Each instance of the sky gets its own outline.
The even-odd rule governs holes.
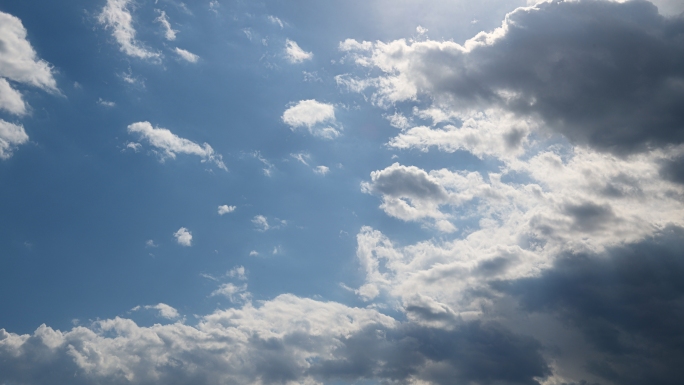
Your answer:
[[[680,0],[643,1],[407,0],[285,1],[171,0],[0,1],[0,385],[86,384],[301,385],[587,385],[678,384],[684,376],[684,5]]]

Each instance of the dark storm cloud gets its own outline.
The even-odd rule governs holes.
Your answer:
[[[520,8],[506,16],[503,32],[478,36],[468,43],[468,52],[447,43],[441,44],[434,42],[416,43],[401,49],[395,44],[378,63],[401,63],[389,70],[402,73],[417,89],[457,108],[499,106],[523,116],[539,117],[548,129],[561,133],[574,142],[617,154],[631,153],[665,145],[684,143],[684,16],[666,18],[658,14],[657,8],[649,2],[638,0],[621,3],[609,1],[584,0],[580,1],[555,1],[528,8]],[[506,142],[513,146],[520,139],[513,134]]]
[[[603,255],[579,254],[568,254],[561,257],[552,268],[536,278],[528,278],[495,285],[500,289],[519,297],[523,310],[535,312],[551,312],[564,321],[578,328],[602,359],[587,361],[587,369],[592,373],[618,384],[678,384],[684,376],[684,276],[684,228],[667,228],[651,240],[610,250]]]
[[[680,184],[684,184],[684,156],[681,156],[674,159],[668,160],[664,162],[661,166],[660,170],[660,176],[666,179]]]
[[[336,351],[337,359],[322,361],[311,370],[323,378],[369,378],[404,381],[410,376],[437,384],[538,384],[537,379],[551,374],[547,365],[540,352],[541,346],[535,339],[517,335],[495,323],[484,323],[476,321],[462,324],[453,330],[424,327],[408,324],[396,330],[367,330],[342,341],[343,345]]]

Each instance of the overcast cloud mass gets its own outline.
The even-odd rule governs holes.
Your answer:
[[[0,0],[0,385],[304,384],[489,385],[675,385],[684,377],[684,3],[669,0],[475,1],[458,0],[289,2],[107,0],[30,3]]]

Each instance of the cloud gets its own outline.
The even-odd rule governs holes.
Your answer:
[[[259,231],[266,231],[270,229],[271,228],[266,217],[262,215],[257,215],[252,219],[252,223],[256,226]]]
[[[188,51],[177,47],[176,46],[175,51],[182,59],[187,61],[191,63],[197,63],[200,57],[199,56]]]
[[[284,28],[284,25],[282,21],[277,17],[270,15],[267,16],[267,17],[269,21],[273,24],[278,25],[281,29]]]
[[[312,59],[313,55],[311,52],[307,52],[300,48],[298,44],[292,40],[286,39],[286,46],[285,50],[287,59],[292,63],[300,63]]]
[[[103,100],[102,98],[99,98],[97,102],[97,104],[98,104],[104,107],[115,107],[116,105],[116,103],[115,102]]]
[[[164,325],[140,326],[128,319],[118,318],[94,321],[89,327],[77,326],[65,332],[42,325],[31,335],[19,335],[0,330],[0,380],[33,384],[48,382],[67,382],[75,385],[124,382],[133,385],[150,383],[207,385],[219,383],[302,384],[367,381],[425,384],[479,383],[534,384],[549,373],[549,369],[540,352],[542,347],[535,340],[515,334],[495,323],[465,322],[449,330],[429,328],[399,322],[372,309],[355,308],[332,302],[317,301],[286,294],[255,305],[248,302],[239,307],[216,311],[200,318],[195,327],[179,322]]]
[[[231,278],[236,278],[240,280],[244,280],[247,279],[246,274],[246,269],[242,266],[236,266],[227,273],[226,275]]]
[[[285,124],[289,125],[293,131],[297,128],[306,127],[311,134],[326,139],[332,139],[338,137],[340,133],[337,128],[337,124],[335,116],[335,109],[333,105],[319,102],[313,99],[308,100],[303,100],[288,108],[283,114],[281,118]]]
[[[0,109],[4,109],[6,111],[16,115],[24,115],[26,112],[26,105],[22,97],[21,93],[11,87],[5,78],[0,78]]]
[[[29,138],[25,131],[23,126],[10,123],[0,119],[0,159],[7,159],[11,157],[14,149],[17,146],[28,142]]]
[[[330,170],[327,166],[319,165],[314,168],[314,173],[325,176]]]
[[[171,25],[166,14],[164,10],[156,10],[159,14],[155,21],[159,22],[164,30],[164,35],[167,40],[172,41],[176,39],[176,34],[178,31],[172,29]]]
[[[201,157],[203,162],[211,162],[221,169],[227,171],[227,168],[223,162],[221,155],[214,152],[213,148],[205,142],[202,146],[185,138],[181,138],[164,128],[154,127],[148,122],[137,122],[128,126],[128,132],[138,134],[141,138],[146,140],[152,146],[162,151],[162,160],[168,158],[175,159],[176,154],[181,154],[196,155]]]
[[[12,87],[9,81],[36,87],[52,93],[59,93],[51,65],[45,61],[38,58],[36,53],[27,38],[27,32],[19,18],[0,11],[0,108],[12,114],[21,116],[26,114],[28,106],[24,101],[21,93]],[[8,154],[7,150],[9,141],[5,140],[0,153]],[[8,157],[0,155],[4,159]]]
[[[119,45],[121,51],[130,56],[142,59],[158,59],[161,55],[157,52],[153,52],[143,47],[141,43],[136,40],[136,31],[133,25],[133,18],[128,8],[133,0],[108,0],[102,11],[98,16],[99,23],[112,30],[113,36]]]
[[[173,234],[179,244],[183,246],[190,247],[192,244],[192,238],[193,238],[191,233],[187,228],[183,227],[180,228],[180,229]]]
[[[158,316],[164,318],[172,320],[180,317],[178,311],[174,308],[164,303],[160,303],[156,305],[146,305],[141,308],[148,309],[153,309],[158,311]],[[134,311],[139,310],[142,306],[137,306],[130,310]]]
[[[525,314],[550,314],[565,326],[578,331],[587,344],[583,349],[577,350],[565,343],[557,347],[564,350],[558,358],[562,366],[571,367],[571,361],[576,360],[588,373],[608,382],[628,385],[650,383],[676,383],[684,374],[684,354],[681,349],[681,342],[684,338],[684,328],[679,320],[684,316],[684,265],[682,260],[684,229],[677,227],[668,227],[648,240],[609,249],[602,253],[566,253],[561,255],[552,267],[538,276],[518,280],[498,282],[495,286],[498,290],[512,295],[519,300],[519,309]]]
[[[218,206],[218,214],[221,215],[231,213],[236,210],[236,206],[220,205],[222,206]]]
[[[462,45],[449,41],[414,41],[398,40],[387,43],[345,41],[339,47],[360,65],[379,69],[385,75],[364,79],[342,78],[338,80],[357,90],[373,87],[372,101],[386,108],[396,102],[415,100],[426,95],[438,106],[445,106],[467,116],[481,110],[500,109],[515,115],[519,119],[534,119],[546,129],[560,133],[573,142],[616,154],[627,154],[684,142],[684,113],[680,107],[684,101],[684,50],[676,32],[684,28],[684,17],[661,17],[653,5],[644,1],[615,2],[607,1],[551,1],[509,13],[501,27],[493,31],[480,33]]]

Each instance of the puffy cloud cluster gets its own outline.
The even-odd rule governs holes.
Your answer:
[[[146,48],[136,39],[136,31],[133,25],[133,17],[128,8],[132,2],[131,0],[108,0],[102,11],[98,16],[99,23],[112,30],[112,34],[119,46],[121,51],[130,56],[142,59],[158,59],[161,55]],[[163,14],[163,20],[168,21]],[[166,37],[170,36],[167,30]],[[175,38],[175,31],[172,36]]]
[[[548,374],[548,367],[541,355],[539,342],[512,333],[496,323],[462,323],[452,330],[434,329],[401,323],[372,309],[351,308],[334,302],[322,302],[284,294],[257,306],[248,303],[240,308],[221,310],[201,318],[195,327],[180,322],[143,327],[128,319],[118,318],[96,321],[89,327],[77,327],[65,333],[42,325],[31,335],[17,335],[0,330],[0,380],[12,383],[39,384],[45,381],[78,384],[145,384],[154,383],[177,384],[319,384],[327,381],[364,379],[419,384],[427,383],[450,384],[454,382],[527,384]]]
[[[200,145],[187,139],[179,137],[166,128],[154,127],[148,122],[137,122],[128,126],[128,132],[137,134],[155,148],[161,151],[161,160],[168,158],[175,159],[177,154],[182,154],[195,155],[201,157],[203,162],[209,162],[213,163],[218,167],[227,171],[227,168],[223,162],[222,155],[216,153],[210,145],[206,143]]]
[[[305,51],[294,41],[287,39],[286,42],[286,46],[285,51],[287,59],[292,63],[301,63],[307,60],[311,60],[313,57],[313,53]],[[281,25],[282,28],[282,22]]]
[[[482,32],[462,45],[449,41],[397,41],[372,43],[348,40],[340,44],[340,49],[350,54],[358,64],[379,69],[384,75],[372,78],[337,77],[339,82],[358,92],[373,87],[372,101],[382,106],[427,96],[438,106],[447,106],[466,119],[481,110],[500,109],[521,119],[536,119],[547,130],[560,133],[575,143],[589,145],[597,149],[618,154],[631,153],[684,142],[682,103],[684,99],[684,48],[681,43],[684,17],[661,17],[653,4],[643,1],[616,2],[606,1],[565,1],[555,0],[516,10],[508,14],[501,27],[491,32]],[[426,132],[422,129],[419,136],[424,140],[397,140],[400,145],[429,145],[431,136],[446,136],[443,132]]]
[[[333,104],[322,103],[310,98],[310,100],[302,100],[288,108],[283,114],[281,118],[284,123],[290,126],[292,130],[304,127],[313,135],[326,139],[332,139],[340,136],[339,127],[335,117],[335,110]]]

